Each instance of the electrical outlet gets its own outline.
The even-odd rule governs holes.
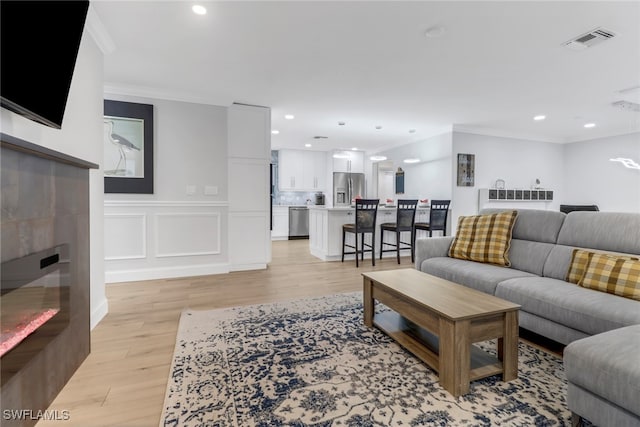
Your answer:
[[[216,186],[208,185],[204,187],[204,195],[217,195],[218,193],[218,187]]]

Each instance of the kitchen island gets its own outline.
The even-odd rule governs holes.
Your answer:
[[[355,207],[339,207],[309,206],[309,246],[311,254],[325,261],[341,260],[342,248],[342,225],[349,223],[355,223]],[[380,234],[380,223],[396,222],[396,208],[379,206],[376,220],[375,253],[379,258]],[[429,206],[425,207],[418,207],[416,213],[416,222],[429,222]],[[402,241],[410,242],[410,232],[402,233]],[[395,237],[392,233],[388,233],[385,242],[395,242]],[[349,244],[354,245],[354,236],[351,232],[346,237]],[[386,252],[384,256],[395,256],[394,252]],[[346,255],[344,259],[354,259],[354,255]],[[409,251],[403,251],[400,255],[408,255]],[[366,253],[365,260],[372,255]],[[391,246],[385,246],[385,249],[391,249]]]

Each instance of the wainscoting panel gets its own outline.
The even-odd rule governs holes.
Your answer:
[[[221,225],[219,213],[158,213],[155,220],[156,246],[156,257],[177,257],[203,255],[216,255],[221,253]]]
[[[143,259],[147,257],[146,243],[147,239],[146,226],[146,213],[105,213],[104,217],[105,237],[105,260],[116,260]]]
[[[228,202],[182,201],[109,200],[105,202],[105,282],[108,283],[217,274],[229,272],[228,237]]]

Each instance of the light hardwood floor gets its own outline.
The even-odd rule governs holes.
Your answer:
[[[107,285],[106,292],[109,303],[109,313],[91,333],[91,354],[60,393],[49,409],[61,411],[68,410],[71,416],[69,421],[39,421],[37,427],[158,426],[160,418],[180,314],[184,308],[209,309],[272,302],[281,300],[363,290],[361,272],[413,267],[408,255],[402,258],[402,264],[397,265],[395,257],[376,261],[376,266],[372,267],[369,257],[356,269],[354,261],[336,262],[323,262],[309,254],[307,240],[273,242],[273,261],[266,270],[187,278],[124,283]]]

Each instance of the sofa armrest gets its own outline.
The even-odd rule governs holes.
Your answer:
[[[443,236],[441,237],[433,237],[417,239],[415,245],[416,245],[415,252],[415,268],[419,270],[423,261],[430,258],[439,257],[448,257],[449,248],[453,240],[454,236]]]

